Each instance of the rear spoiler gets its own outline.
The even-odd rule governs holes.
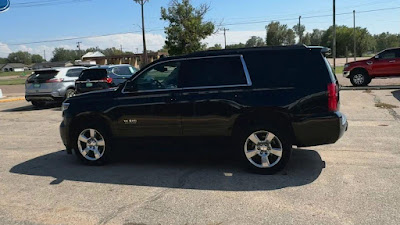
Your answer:
[[[320,51],[325,57],[331,55],[331,49],[327,47],[319,46],[308,46],[304,45],[306,48],[314,50],[312,49],[320,49]]]

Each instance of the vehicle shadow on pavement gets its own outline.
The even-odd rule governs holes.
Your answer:
[[[43,107],[38,107],[31,105],[19,107],[2,110],[1,112],[21,112],[26,111],[24,112],[33,111],[38,111],[42,110],[53,109],[53,111],[61,111],[59,104],[50,104]]]
[[[400,101],[400,90],[395,90],[397,91],[393,91],[391,92],[395,98],[399,101]]]
[[[72,156],[68,156],[64,151],[60,151],[38,157],[15,166],[9,171],[13,173],[27,175],[51,177],[56,179],[49,184],[56,185],[65,180],[72,181],[90,182],[111,184],[145,186],[201,190],[244,191],[273,190],[289,187],[300,186],[310,184],[318,178],[325,166],[319,154],[314,150],[294,149],[291,160],[285,170],[274,175],[260,175],[249,172],[236,160],[223,152],[213,149],[199,152],[175,151],[162,152],[158,151],[130,151],[115,162],[102,166],[87,166],[82,164]]]

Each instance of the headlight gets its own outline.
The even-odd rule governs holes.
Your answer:
[[[63,112],[69,108],[70,103],[62,103],[61,111]]]

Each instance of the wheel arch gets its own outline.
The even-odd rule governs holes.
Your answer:
[[[88,124],[93,121],[96,121],[96,123],[103,125],[107,132],[112,135],[113,132],[111,126],[111,120],[105,115],[100,113],[90,112],[87,112],[79,114],[72,119],[69,126],[69,137],[71,138],[78,127],[83,124]]]
[[[232,135],[237,135],[242,130],[244,126],[251,126],[262,123],[268,123],[279,128],[283,128],[287,132],[291,142],[294,143],[295,141],[295,137],[290,114],[282,110],[262,109],[264,110],[257,110],[245,113],[239,116],[234,123],[232,131]]]
[[[350,75],[354,75],[356,72],[360,71],[364,72],[367,76],[370,76],[368,70],[362,67],[357,67],[355,68],[350,71]]]

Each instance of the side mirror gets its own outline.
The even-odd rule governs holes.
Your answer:
[[[136,82],[132,81],[127,81],[125,88],[125,91],[132,92],[137,90],[137,87]]]
[[[379,55],[375,55],[374,57],[375,59],[379,59],[381,57]]]

